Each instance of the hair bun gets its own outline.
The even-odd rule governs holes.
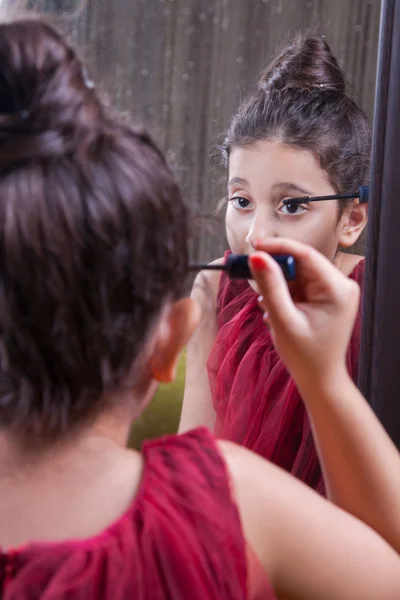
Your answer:
[[[45,22],[33,19],[24,19],[0,25],[0,168],[8,168],[18,163],[33,159],[56,158],[73,151],[78,140],[90,130],[94,130],[102,109],[91,84],[86,79],[82,65],[75,53],[66,43],[56,30]]]
[[[280,90],[291,88],[328,90],[342,94],[346,93],[346,84],[343,73],[334,57],[328,44],[323,36],[314,35],[309,37],[297,36],[291,44],[283,48],[276,59],[263,71],[259,80],[259,88],[265,91]]]

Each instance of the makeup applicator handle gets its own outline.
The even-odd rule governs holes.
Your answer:
[[[252,274],[248,262],[249,255],[230,254],[224,264],[209,264],[203,263],[190,265],[188,270],[221,270],[226,272],[231,279],[252,279]],[[295,261],[293,257],[289,255],[273,255],[272,258],[278,263],[282,270],[287,281],[295,280],[296,274]]]

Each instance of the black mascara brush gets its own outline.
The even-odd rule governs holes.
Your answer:
[[[252,279],[253,277],[248,263],[249,255],[243,255],[231,254],[224,264],[207,264],[205,263],[191,264],[188,269],[197,271],[204,270],[212,270],[225,271],[231,279]],[[296,275],[295,262],[294,257],[287,255],[273,255],[272,257],[279,265],[288,281],[294,280]]]
[[[330,195],[322,196],[310,196],[291,198],[283,200],[283,204],[286,205],[307,204],[311,202],[315,202],[331,200],[350,199],[354,198],[358,198],[360,203],[368,203],[369,195],[369,186],[360,186],[358,192],[341,194]]]

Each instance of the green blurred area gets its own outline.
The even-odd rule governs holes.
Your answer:
[[[184,390],[186,357],[184,352],[180,359],[177,371],[177,376],[175,381],[169,384],[163,384],[158,388],[157,392],[149,406],[135,423],[132,429],[129,446],[140,450],[143,440],[177,432],[179,422]]]

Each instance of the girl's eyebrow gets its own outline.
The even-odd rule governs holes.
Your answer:
[[[306,196],[312,196],[313,192],[296,184],[292,182],[280,182],[273,185],[271,189],[278,189],[283,188],[287,190],[288,189],[292,190]],[[240,185],[245,187],[249,187],[249,183],[246,179],[239,177],[234,177],[228,181],[228,185],[231,186],[236,185]]]
[[[309,190],[305,189],[298,185],[291,182],[282,182],[272,185],[273,189],[282,188],[293,190],[298,192],[306,196],[311,196],[314,194]]]
[[[242,185],[247,187],[249,184],[249,182],[245,179],[238,177],[233,177],[230,181],[229,179],[228,185],[233,185],[237,184]]]

